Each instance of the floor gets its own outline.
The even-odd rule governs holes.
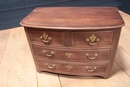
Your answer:
[[[82,77],[70,76],[60,75],[48,73],[45,72],[40,74],[41,73],[36,72],[36,71],[34,63],[29,47],[25,34],[23,27],[18,27],[4,30],[0,30],[0,87],[130,87],[130,15],[120,11],[121,14],[125,22],[125,25],[122,30],[118,48],[112,73],[112,75],[110,78],[106,79],[105,79],[98,77]]]

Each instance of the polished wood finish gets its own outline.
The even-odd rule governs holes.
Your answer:
[[[96,43],[96,45],[92,47],[97,47],[95,48],[100,47],[101,48],[102,47],[106,48],[110,47],[112,43],[113,33],[114,33],[113,30],[109,30],[103,31],[99,30],[101,31],[97,30],[98,31],[94,30],[96,31],[85,31],[87,32],[84,31],[72,32],[72,38],[73,46],[75,46],[80,47],[78,46],[83,47],[91,48],[92,46],[91,47],[89,43],[91,42],[90,37],[91,36],[93,35],[97,37],[97,39],[98,37],[100,41]],[[85,40],[87,39],[88,37],[90,41]]]
[[[43,44],[43,42],[42,39],[39,37],[42,36],[43,32],[44,32],[53,38],[52,39],[54,41],[50,42],[50,44],[49,45],[54,45],[55,46],[55,45],[59,45],[60,46],[60,45],[64,45],[63,38],[64,36],[63,36],[63,32],[62,31],[51,31],[49,30],[49,31],[48,30],[34,29],[34,28],[31,28],[31,29],[30,28],[28,32],[29,32],[30,39],[32,42],[34,42],[34,43],[39,43],[39,44],[47,45],[47,44]],[[39,35],[41,35],[39,36]],[[58,38],[57,38],[58,37]]]
[[[32,11],[26,18],[21,21],[21,25],[23,25],[25,29],[28,40],[33,56],[37,70],[37,71],[41,72],[42,71],[46,71],[56,73],[72,75],[101,76],[107,79],[110,75],[113,65],[116,51],[120,34],[121,28],[124,24],[124,23],[118,11],[115,7],[66,7],[58,8],[60,7],[55,7],[53,8],[49,7],[47,8],[37,8]],[[65,70],[67,69],[68,71]]]
[[[47,71],[55,73],[66,74],[73,75],[77,75],[92,76],[104,76],[105,73],[107,69],[107,63],[105,63],[99,62],[99,64],[97,63],[98,64],[92,63],[87,63],[89,64],[85,63],[80,64],[78,63],[79,64],[72,63],[56,62],[55,63],[50,61],[51,62],[47,62],[44,60],[40,61],[42,60],[38,60],[37,63],[41,71],[44,70],[42,71]],[[70,70],[69,68],[70,66]],[[86,68],[87,67],[89,68]]]
[[[71,62],[69,61],[74,62],[88,62],[97,60],[101,61],[104,60],[108,60],[109,58],[110,53],[110,49],[91,50],[92,49],[88,50],[82,50],[70,49],[72,50],[65,49],[61,49],[49,48],[45,47],[37,46],[34,45],[33,48],[34,50],[34,54],[40,57],[39,59],[42,60],[46,60],[44,59],[48,60],[59,61],[64,61],[68,62],[66,61]],[[54,55],[50,53],[53,51],[54,53]],[[53,55],[51,56],[46,56],[48,55]],[[97,53],[97,57],[96,55]]]
[[[125,24],[124,23],[121,18],[119,13],[118,13],[116,8],[110,7],[77,7],[44,7],[45,8],[40,7],[35,9],[20,23],[23,25],[29,27],[43,28],[60,29],[71,30],[69,29],[76,30],[83,29],[87,30],[98,29],[118,28]]]

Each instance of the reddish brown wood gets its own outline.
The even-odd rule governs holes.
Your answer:
[[[47,7],[41,8],[42,7],[34,9],[21,23],[21,25],[23,25],[29,27],[49,28],[54,29],[61,29],[61,28],[66,30],[70,29],[75,30],[88,29],[86,30],[91,29],[89,30],[95,29],[99,29],[114,28],[118,28],[125,24],[124,23],[121,18],[119,13],[117,12],[117,8],[113,7],[79,7],[81,8],[77,7]]]
[[[112,7],[44,7],[42,8],[37,8],[32,11],[26,18],[21,21],[21,25],[23,25],[25,29],[27,37],[31,50],[35,63],[37,71],[40,72],[45,71],[62,74],[75,75],[96,76],[101,76],[105,78],[107,78],[111,75],[111,71],[113,66],[114,60],[115,55],[118,44],[121,28],[124,24],[124,22],[121,17],[117,9],[118,8]]]
[[[41,44],[45,45],[47,44],[43,44],[42,38],[41,40],[40,37],[44,32],[49,36],[47,37],[51,37],[52,39],[52,40],[49,45],[55,45],[53,46],[60,45],[58,46],[63,45],[64,45],[63,36],[64,38],[63,33],[62,31],[53,31],[55,30],[51,31],[53,30],[48,30],[46,29],[44,30],[32,28],[29,28],[29,29],[28,33],[29,31],[30,40],[35,43],[35,42]],[[57,39],[57,37],[58,37],[58,38]]]
[[[55,62],[55,63],[50,61],[46,61],[42,60],[41,62],[41,60],[39,61],[38,59],[37,63],[41,71],[47,71],[55,73],[65,74],[74,75],[80,75],[84,76],[82,75],[89,76],[104,76],[105,73],[107,69],[107,64],[105,61],[104,63],[100,62],[102,64],[96,64],[90,63],[92,64],[88,63],[89,64],[85,63],[80,64],[78,63],[79,64],[71,63],[67,62],[69,63],[60,62],[59,64],[59,62]],[[69,65],[71,67],[72,65],[72,68],[70,70],[68,69]],[[48,68],[48,66],[52,67],[54,68]],[[94,70],[92,72],[87,70]],[[86,69],[86,65],[88,68],[89,69]],[[96,69],[93,68],[96,66]],[[47,63],[48,65],[49,66],[46,65]],[[52,65],[55,64],[55,66]]]
[[[86,50],[81,50],[73,49],[69,50],[64,48],[61,49],[60,47],[60,49],[56,48],[58,49],[45,47],[37,46],[33,45],[34,51],[34,55],[37,55],[38,56],[40,60],[44,60],[44,59],[52,61],[59,61],[74,62],[83,62],[87,63],[85,62],[98,61],[96,60],[101,61],[105,61],[109,59],[110,51],[110,49],[102,49],[98,50],[100,49],[94,50],[90,50],[92,49]],[[50,57],[46,56],[46,54],[50,54],[51,56],[51,51],[55,52],[53,53],[55,54]],[[66,54],[68,53],[69,53],[73,54],[68,58]],[[95,54],[97,54],[99,55],[95,57]],[[85,55],[88,54],[89,54],[89,56]],[[94,59],[90,59],[92,58],[94,57]],[[47,52],[44,52],[45,51]]]
[[[92,46],[90,46],[86,40],[86,38],[88,38],[93,34],[97,36],[100,40],[98,43],[97,42],[95,46],[93,46],[94,48],[96,45],[96,47],[100,47],[109,48],[111,46],[112,42],[113,34],[113,30],[109,30],[103,31],[99,30],[101,31],[97,30],[99,31],[84,31],[72,32],[72,38],[73,36],[72,43],[73,41],[73,46],[80,47],[78,46],[83,47],[85,47],[83,46],[90,48],[92,47]]]

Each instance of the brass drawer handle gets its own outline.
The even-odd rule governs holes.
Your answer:
[[[48,44],[52,41],[48,39],[49,40],[43,40],[42,39],[43,43]]]
[[[89,57],[91,56],[87,53],[84,55],[86,55],[88,59],[92,60],[96,58],[98,55],[96,52],[94,55],[94,57]]]
[[[40,37],[41,40],[42,38],[43,43],[46,44],[50,44],[52,39],[49,35],[44,32]]]
[[[101,40],[96,36],[93,34],[87,38],[86,39],[86,40],[89,44],[90,45],[92,46],[97,45],[95,44]]]
[[[49,69],[53,69],[55,66],[55,64],[51,64],[51,67],[50,64],[49,66],[47,62],[46,64]]]
[[[89,69],[88,65],[87,67],[86,65],[86,69],[89,73],[94,72],[94,70],[98,69],[96,68],[98,67],[94,66],[93,69]]]
[[[43,51],[47,57],[53,57],[55,53],[53,52],[55,51],[51,51],[49,54],[45,52],[47,51],[45,50],[43,50]]]

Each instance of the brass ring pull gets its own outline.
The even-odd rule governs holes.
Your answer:
[[[89,44],[90,45],[92,46],[97,45],[95,44],[101,40],[96,36],[93,34],[87,38],[86,39],[86,40]]]
[[[53,57],[54,55],[54,51],[51,51],[50,54],[46,53],[46,50],[43,50],[43,51],[47,57]]]
[[[89,42],[89,45],[93,46],[96,45],[96,42],[94,43]]]
[[[46,64],[49,69],[53,69],[55,66],[55,64],[50,65],[52,66],[48,65],[48,63],[46,63]]]
[[[49,44],[50,42],[50,40],[43,40],[42,39],[43,43]]]
[[[89,69],[88,65],[87,67],[86,65],[86,69],[89,73],[94,72],[94,70],[98,69],[96,68],[98,67],[94,66],[93,69]]]
[[[88,59],[92,60],[96,58],[98,55],[96,52],[94,55],[94,57],[90,57],[88,53],[84,54],[86,55]]]

